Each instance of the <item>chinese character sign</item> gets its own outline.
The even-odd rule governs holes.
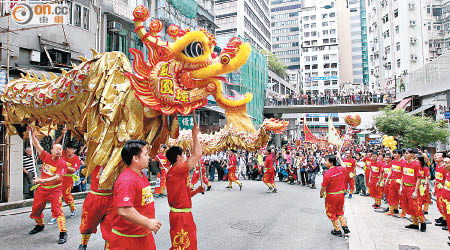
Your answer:
[[[193,127],[194,123],[193,116],[178,116],[179,123],[180,129],[184,129],[191,130]]]

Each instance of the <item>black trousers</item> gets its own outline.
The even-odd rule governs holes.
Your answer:
[[[306,170],[305,169],[305,171],[300,173],[301,181],[303,186],[304,185],[309,184],[308,172],[307,174]]]

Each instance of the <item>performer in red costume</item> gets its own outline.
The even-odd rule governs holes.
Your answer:
[[[240,190],[242,190],[242,183],[240,183],[237,179],[235,174],[237,165],[237,159],[235,153],[235,151],[228,151],[229,159],[228,173],[228,177],[229,185],[225,188],[232,188],[232,184],[233,182],[239,185]]]
[[[403,171],[403,167],[406,162],[401,159],[403,154],[403,150],[399,149],[393,150],[393,155],[394,159],[391,163],[391,170],[387,178],[389,181],[387,190],[387,194],[389,207],[389,211],[384,214],[386,215],[393,215],[399,212],[400,197],[399,193]],[[404,218],[406,215],[404,209],[403,208],[399,217]]]
[[[437,204],[438,209],[442,216],[434,221],[436,221],[436,226],[442,226],[444,227],[449,225],[447,225],[446,214],[447,212],[445,203],[443,202],[442,193],[445,184],[446,172],[445,168],[446,162],[447,161],[449,161],[449,157],[448,159],[446,153],[446,151],[439,152],[434,155],[434,159],[436,163],[435,180],[435,192]]]
[[[166,186],[167,173],[170,168],[170,163],[168,162],[165,154],[167,150],[168,146],[164,144],[162,145],[161,146],[161,151],[156,157],[160,164],[161,171],[160,182],[160,192],[159,197],[163,197],[165,192]]]
[[[269,189],[265,192],[270,192],[277,193],[277,188],[274,181],[275,176],[275,172],[273,160],[274,149],[270,150],[269,148],[266,148],[265,154],[266,154],[264,175],[263,176],[263,182],[267,185]]]
[[[52,144],[51,154],[44,150],[39,141],[32,130],[31,131],[31,140],[43,164],[41,171],[41,178],[35,177],[34,183],[39,185],[36,190],[33,202],[32,211],[29,217],[35,220],[37,224],[33,230],[28,233],[35,234],[44,230],[44,216],[42,212],[45,208],[47,202],[51,203],[52,218],[57,218],[58,225],[60,232],[58,244],[63,244],[67,242],[67,235],[65,221],[65,217],[62,211],[62,176],[67,172],[67,164],[62,158],[62,146],[59,144]]]
[[[172,243],[171,250],[176,250],[180,249],[189,250],[197,250],[197,237],[196,226],[191,211],[192,206],[191,197],[200,192],[204,193],[204,188],[200,186],[192,192],[189,182],[189,171],[193,169],[202,157],[202,149],[198,137],[199,130],[198,126],[195,122],[192,131],[193,148],[191,156],[187,158],[181,147],[176,146],[172,146],[166,153],[167,158],[171,165],[172,165],[167,175],[167,197],[170,208],[169,218],[170,224],[170,235]]]
[[[324,174],[323,177],[322,187],[320,191],[320,198],[325,198],[325,203],[326,213],[328,217],[332,222],[334,229],[330,233],[337,236],[342,236],[339,224],[340,223],[345,235],[346,234],[350,233],[344,215],[344,198],[345,186],[344,182],[346,172],[343,166],[338,166],[337,160],[339,160],[340,165],[346,165],[339,156],[329,155],[325,157],[325,164],[328,169]]]
[[[191,188],[193,189],[195,184],[197,183],[200,178],[200,167],[202,171],[202,180],[207,186],[206,192],[211,190],[211,184],[210,184],[208,179],[206,176],[205,171],[206,173],[205,163],[203,159],[201,161],[201,167],[199,166],[200,164],[197,164],[194,170],[194,172],[191,181]]]
[[[72,189],[74,180],[77,176],[73,174],[79,169],[80,165],[80,159],[75,153],[76,149],[74,141],[67,142],[66,149],[62,155],[63,160],[67,162],[67,173],[63,176],[62,185],[62,196],[65,203],[70,207],[71,213],[71,217],[75,217],[77,213],[74,200],[72,193]],[[67,130],[66,128],[63,128],[61,134],[54,143],[59,144],[65,134],[66,134]],[[57,220],[54,217],[53,220]]]
[[[81,243],[78,250],[86,250],[89,239],[92,233],[96,233],[98,224],[100,225],[102,236],[105,241],[105,250],[109,250],[109,244],[111,237],[112,212],[114,199],[113,198],[113,190],[102,190],[99,186],[99,182],[103,169],[101,166],[96,166],[91,175],[91,189],[84,200],[80,227],[81,239]]]
[[[128,140],[125,144],[121,152],[122,159],[127,166],[119,175],[114,184],[114,201],[112,231],[112,238],[110,244],[110,250],[134,250],[139,249],[152,250],[156,249],[154,238],[152,232],[158,232],[161,226],[161,222],[155,219],[155,212],[154,201],[151,187],[149,182],[142,170],[148,168],[149,160],[149,152],[147,142],[142,140]]]
[[[406,213],[410,215],[412,220],[412,224],[405,226],[405,228],[412,229],[419,229],[419,221],[420,223],[420,230],[425,233],[426,229],[426,225],[424,215],[422,211],[419,195],[419,187],[422,178],[420,174],[421,168],[425,164],[423,156],[419,155],[415,156],[413,149],[407,149],[404,156],[405,156],[406,163],[404,167],[403,166],[402,184],[400,191],[403,201],[402,208],[405,209]],[[417,162],[416,157],[418,160]]]
[[[352,158],[352,154],[351,151],[346,151],[346,155],[343,161],[345,164],[345,170],[346,174],[345,179],[345,196],[347,193],[347,188],[349,192],[349,194],[350,200],[355,189],[355,179],[354,179],[356,175],[356,161]]]

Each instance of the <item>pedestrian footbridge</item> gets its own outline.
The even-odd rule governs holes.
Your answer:
[[[361,112],[375,112],[391,104],[383,103],[378,103],[374,104],[345,104],[323,105],[297,105],[275,106],[264,106],[264,114],[275,114],[298,113],[338,113]]]

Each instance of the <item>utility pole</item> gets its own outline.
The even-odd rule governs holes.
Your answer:
[[[6,69],[6,82],[9,83],[9,72],[10,54],[10,13],[7,13],[8,22],[7,33],[7,48]]]

